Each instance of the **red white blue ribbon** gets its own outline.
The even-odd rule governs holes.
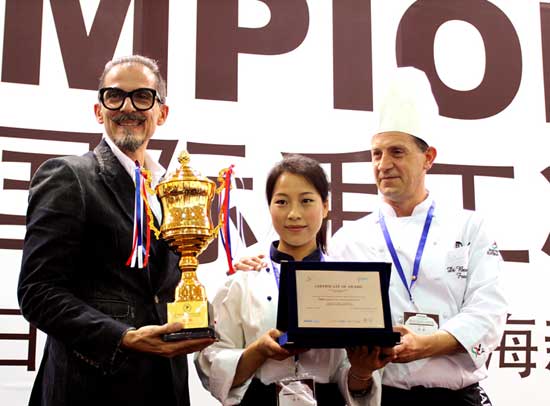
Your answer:
[[[136,187],[135,193],[134,216],[133,234],[132,251],[125,265],[132,268],[136,267],[141,269],[147,267],[150,247],[150,229],[151,213],[147,198],[147,190],[145,182],[147,178],[142,172],[139,162],[135,161],[136,167],[134,172]],[[144,236],[145,238],[145,246],[144,243]]]
[[[233,259],[231,246],[230,225],[230,200],[231,180],[232,178],[234,165],[230,165],[228,168],[220,172],[219,181],[221,184],[221,191],[219,195],[219,205],[220,215],[219,219],[220,227],[219,233],[226,256],[229,268],[227,274],[230,275],[236,272],[233,266]]]

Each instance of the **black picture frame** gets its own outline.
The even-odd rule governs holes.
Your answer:
[[[281,265],[279,295],[277,317],[277,329],[285,333],[279,339],[279,344],[288,347],[292,346],[306,348],[343,348],[364,345],[377,345],[385,347],[395,346],[400,340],[400,333],[393,332],[389,296],[389,286],[391,270],[391,264],[380,262],[351,262],[283,261]],[[305,270],[350,271],[375,272],[379,274],[381,298],[383,312],[384,328],[354,328],[298,327],[298,300],[296,278],[296,273]]]

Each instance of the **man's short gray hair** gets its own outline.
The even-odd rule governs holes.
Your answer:
[[[167,92],[166,83],[159,69],[157,61],[141,55],[131,55],[129,56],[124,56],[113,59],[106,63],[104,70],[99,79],[99,89],[103,88],[104,86],[105,77],[112,68],[118,65],[129,64],[139,64],[149,68],[156,78],[156,90],[161,101],[163,104],[165,101]]]

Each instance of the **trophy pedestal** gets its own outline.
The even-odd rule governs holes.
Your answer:
[[[211,304],[204,300],[198,300],[196,301],[178,301],[167,304],[167,310],[168,322],[181,322],[188,327],[176,332],[163,335],[163,341],[175,341],[206,338],[218,338],[217,334],[212,324],[210,315],[212,314]],[[204,288],[200,285],[194,287],[199,288],[200,293],[205,296]],[[192,276],[191,280],[195,281],[194,273],[183,273],[188,276]],[[185,287],[187,285],[181,284]]]
[[[205,327],[201,328],[185,329],[172,333],[163,335],[163,341],[167,342],[185,340],[207,338],[218,338],[216,333],[213,327]]]

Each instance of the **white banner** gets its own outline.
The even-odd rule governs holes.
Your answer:
[[[264,195],[265,178],[270,167],[287,152],[309,154],[320,160],[332,181],[331,208],[332,229],[373,209],[376,198],[369,151],[378,91],[387,83],[386,73],[397,65],[414,65],[427,71],[442,112],[437,124],[437,164],[428,176],[428,186],[442,204],[478,210],[486,217],[505,259],[503,274],[510,314],[503,341],[489,361],[489,378],[481,383],[496,406],[550,403],[550,315],[547,289],[550,284],[550,125],[550,4],[537,1],[435,0],[225,0],[125,0],[0,0],[0,67],[0,259],[2,266],[0,289],[0,400],[14,406],[26,404],[41,356],[45,335],[32,329],[19,313],[16,295],[29,180],[40,163],[52,156],[83,153],[95,147],[102,131],[93,114],[98,76],[107,59],[136,52],[157,58],[167,74],[170,113],[166,124],[158,129],[151,147],[165,165],[174,169],[178,152],[186,147],[192,154],[192,166],[211,177],[233,162],[242,181],[234,192],[246,237],[240,248],[273,236]],[[217,243],[203,257],[199,275],[211,297],[224,277],[228,265]],[[218,405],[202,387],[190,363],[190,387],[193,405]]]

